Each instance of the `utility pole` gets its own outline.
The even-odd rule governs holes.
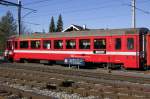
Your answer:
[[[136,2],[135,4],[136,0],[132,0],[132,28],[136,28],[136,10],[135,12],[136,6]]]
[[[20,36],[21,30],[21,9],[22,5],[21,7],[21,2],[22,1],[18,0],[18,4],[16,3],[11,2],[4,0],[0,0],[0,4],[2,5],[9,6],[14,6],[18,7],[18,31]]]
[[[30,10],[32,11],[28,13],[23,16],[24,17],[28,15],[33,12],[36,12],[36,10],[28,8],[23,7],[21,3],[21,0],[18,0],[18,3],[14,3],[6,0],[0,0],[0,5],[9,6],[14,6],[18,8],[18,34],[20,35],[22,30],[21,29],[21,8],[29,10]]]
[[[22,4],[21,6],[21,2],[22,1],[18,0],[18,31],[20,36],[21,32],[21,8]]]

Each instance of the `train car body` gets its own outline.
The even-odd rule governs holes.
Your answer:
[[[7,47],[5,52],[5,56],[14,61],[27,60],[34,59],[38,60],[59,61],[63,61],[66,63],[72,64],[85,63],[91,63],[108,64],[119,65],[123,66],[125,68],[135,68],[133,69],[144,68],[150,66],[150,34],[148,33],[148,29],[144,28],[140,28],[136,29],[116,29],[98,30],[80,31],[66,32],[43,34],[37,34],[23,35],[10,37],[10,38],[7,42]],[[72,62],[73,60],[75,63]]]

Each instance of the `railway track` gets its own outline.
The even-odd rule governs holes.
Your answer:
[[[15,88],[2,84],[0,84],[1,88],[0,86],[0,99],[51,99],[53,98],[42,95],[39,95],[33,92],[26,91],[18,89],[19,88]]]
[[[77,95],[71,92],[75,90],[71,88],[70,89],[66,89],[68,88],[62,86],[61,83],[63,83],[67,77],[66,77],[62,79],[62,76],[54,74],[43,73],[39,72],[34,72],[27,70],[7,69],[9,68],[2,69],[1,67],[0,72],[1,70],[0,75],[2,83],[3,81],[2,85],[13,88],[18,89],[24,92],[30,92],[35,93],[44,97],[52,97],[52,99],[64,99],[62,98],[69,99],[94,99],[87,96],[83,97],[77,94]],[[47,99],[45,98],[38,98],[41,99]],[[68,93],[64,93],[64,91],[68,92]],[[68,94],[69,92],[71,94]],[[32,98],[35,99],[37,98]]]
[[[94,71],[74,70],[66,68],[59,68],[43,66],[35,64],[2,64],[0,67],[0,74],[1,80],[5,86],[16,88],[19,88],[15,86],[20,86],[20,88],[25,89],[24,87],[30,88],[22,91],[27,92],[29,91],[27,90],[31,90],[35,92],[35,87],[37,92],[42,92],[37,94],[47,96],[51,96],[50,93],[55,92],[55,95],[66,96],[69,94],[68,98],[64,98],[67,99],[73,99],[73,98],[69,98],[69,96],[74,95],[74,97],[89,99],[101,99],[105,98],[116,99],[126,99],[124,98],[131,99],[149,99],[150,97],[150,88],[149,81],[147,76],[143,77],[143,75],[136,75],[136,77],[140,77],[133,80],[132,81],[131,78],[133,79],[134,76],[130,76],[131,74],[126,75],[128,76],[123,76],[123,73],[120,75],[116,73],[112,74],[105,72],[98,73]],[[62,84],[64,84],[69,81],[69,82],[72,81],[71,85],[67,86],[62,86]],[[47,95],[41,93],[46,93],[47,91]],[[116,78],[118,77],[123,77],[121,78]],[[144,80],[142,81],[137,81],[139,80]],[[65,95],[63,92],[66,92]],[[60,97],[57,99],[61,99]],[[60,94],[61,91],[62,93]],[[75,95],[73,94],[76,93]],[[43,99],[45,98],[40,98]]]
[[[6,64],[0,65],[1,67],[5,67],[12,68],[21,69],[37,71],[45,72],[50,73],[55,73],[65,75],[67,75],[86,77],[98,79],[103,79],[122,81],[126,81],[135,83],[148,84],[150,83],[150,74],[145,74],[137,72],[129,72],[117,71],[113,71],[110,73],[107,71],[106,70],[102,71],[98,71],[84,70],[71,69],[67,68],[62,68],[58,66],[59,67],[55,66],[56,67],[50,66],[46,66],[39,64],[24,64],[17,63],[13,64]]]

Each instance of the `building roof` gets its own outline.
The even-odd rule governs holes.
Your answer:
[[[63,32],[78,31],[88,30],[84,24],[83,27],[78,25],[71,24],[71,25],[62,31]]]

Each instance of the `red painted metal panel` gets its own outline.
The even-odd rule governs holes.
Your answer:
[[[150,66],[150,35],[147,35],[147,45],[146,43],[147,49],[147,66]]]
[[[139,68],[139,56],[135,55],[129,55],[128,52],[132,54],[133,54],[140,51],[137,45],[139,44],[138,39],[138,35],[125,35],[119,36],[115,35],[117,36],[93,37],[76,37],[70,38],[72,37],[62,38],[49,38],[49,40],[51,40],[52,45],[51,49],[48,49],[46,50],[42,48],[38,49],[34,49],[34,50],[30,48],[28,49],[19,49],[19,48],[17,49],[22,51],[25,50],[29,51],[33,51],[32,53],[24,53],[26,52],[19,53],[15,53],[14,55],[14,59],[17,60],[22,59],[20,58],[32,59],[36,59],[53,60],[63,60],[66,58],[73,57],[77,58],[81,58],[85,59],[86,62],[93,62],[98,63],[102,62],[111,63],[116,63],[125,64],[123,65],[127,68]],[[106,53],[108,52],[109,54],[93,54],[95,53],[89,54],[74,54],[56,53],[58,54],[50,53],[34,53],[34,51],[68,51],[82,51],[86,52],[91,51],[92,53],[94,49],[95,50],[93,47],[93,40],[99,38],[106,38],[106,50],[105,48]],[[64,48],[65,49],[54,49],[53,44],[54,40],[61,40],[59,39],[63,40],[63,44],[65,45],[65,43],[64,41],[68,39],[76,39],[76,46],[77,48],[72,50]],[[92,44],[90,49],[79,49],[79,39],[91,39],[91,44]],[[128,38],[130,37],[134,38],[135,42],[134,43],[135,48],[132,50],[128,50],[127,47],[127,38]],[[120,50],[116,50],[115,47],[115,39],[117,38],[121,38],[121,42],[122,47]],[[149,45],[148,50],[150,50],[150,38],[148,38],[149,40]],[[150,64],[150,59],[148,62],[148,64]],[[44,40],[46,39],[42,38],[40,39]],[[46,40],[48,40],[47,37]],[[150,55],[148,56],[149,57],[150,57]]]

